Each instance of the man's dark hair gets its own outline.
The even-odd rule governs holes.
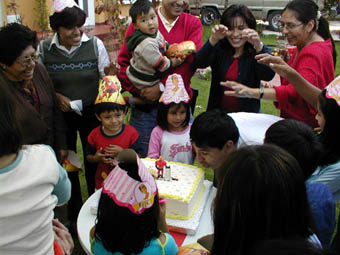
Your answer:
[[[50,26],[54,31],[58,31],[59,27],[64,27],[69,29],[75,27],[79,27],[83,26],[86,20],[86,13],[78,7],[75,6],[71,8],[68,7],[64,9],[64,10],[60,12],[56,12],[52,15],[49,18],[50,22]]]
[[[196,117],[191,127],[190,134],[190,138],[197,146],[202,148],[207,147],[217,148],[221,150],[225,146],[226,142],[230,140],[237,144],[239,137],[239,132],[237,127],[234,121],[231,117],[221,110],[216,109],[214,110],[205,112]]]

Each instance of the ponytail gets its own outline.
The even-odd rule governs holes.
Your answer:
[[[329,23],[324,17],[320,17],[320,18],[318,21],[317,33],[325,40],[326,40],[330,39],[333,47],[333,51],[332,56],[333,54],[333,58],[334,68],[336,65],[336,61],[337,53],[335,48],[335,44],[330,32],[329,27]]]

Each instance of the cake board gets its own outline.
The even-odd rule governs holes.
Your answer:
[[[201,198],[197,209],[193,216],[190,219],[186,220],[182,220],[167,218],[166,220],[170,231],[178,232],[181,233],[189,235],[195,235],[199,225],[201,216],[206,205],[207,199],[211,190],[212,184],[213,183],[207,180],[204,180],[203,184],[205,188],[205,189]],[[97,215],[98,204],[99,202],[101,192],[96,192],[96,197],[92,202],[90,206],[90,210],[92,215]]]
[[[207,180],[204,180],[203,184],[205,188],[204,192],[201,198],[197,209],[193,216],[189,219],[187,220],[183,220],[167,218],[166,220],[170,231],[172,231],[181,233],[189,235],[195,235],[196,232],[200,223],[201,216],[203,212],[206,205],[207,200],[213,183]]]

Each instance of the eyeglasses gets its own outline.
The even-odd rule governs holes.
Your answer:
[[[15,62],[16,62],[24,67],[28,67],[30,65],[31,61],[35,62],[35,63],[39,61],[40,57],[40,55],[36,53],[35,53],[30,56],[24,58],[20,60],[16,60]]]
[[[292,30],[299,26],[303,25],[304,23],[297,24],[291,23],[289,23],[279,22],[278,27],[281,31],[285,28],[288,30]]]

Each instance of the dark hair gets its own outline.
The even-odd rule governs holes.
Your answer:
[[[173,103],[167,104],[159,103],[158,107],[157,118],[157,125],[161,127],[164,131],[165,130],[169,131],[169,125],[167,119],[168,112],[171,107],[174,106],[175,106],[175,111],[177,112],[182,106],[185,107],[186,111],[186,117],[182,125],[184,127],[185,127],[189,124],[190,118],[190,107],[189,103],[181,102],[177,104],[178,103],[171,102]]]
[[[330,39],[332,43],[333,49],[333,58],[334,68],[336,65],[336,57],[337,55],[333,38],[332,37],[329,28],[329,24],[327,20],[323,17],[321,16],[318,21],[318,18],[317,20],[319,6],[312,0],[294,0],[290,2],[289,2],[284,9],[283,12],[288,9],[295,12],[296,18],[304,24],[307,24],[310,20],[314,20],[315,21],[315,25],[313,29],[315,31],[325,40]]]
[[[117,103],[103,102],[105,103],[100,103],[95,105],[95,113],[98,115],[106,111],[110,112],[111,111],[123,111],[125,115],[127,113],[128,107],[125,105],[115,104]]]
[[[321,156],[323,149],[322,144],[318,136],[311,127],[304,123],[303,122],[291,119],[285,119],[277,122],[270,126],[267,130],[265,134],[264,142],[274,144],[284,149],[296,158],[302,169],[304,173],[305,179],[308,179],[316,169],[318,165],[320,156]]]
[[[99,202],[96,222],[95,227],[95,238],[103,243],[104,248],[111,252],[120,252],[124,254],[138,254],[146,247],[153,238],[158,238],[160,234],[158,223],[159,215],[159,202],[158,193],[155,197],[153,205],[140,214],[134,214],[126,207],[120,206],[115,203],[111,197],[102,192]],[[140,177],[138,175],[138,166],[137,166],[131,162],[126,162],[118,165],[123,169],[129,169],[128,175],[136,180],[141,181]]]
[[[213,210],[214,232],[214,240],[211,254],[248,254],[250,249],[259,241],[274,238],[308,238],[311,234],[312,216],[307,197],[303,173],[296,159],[284,150],[274,145],[255,145],[242,147],[231,153],[221,170],[221,182],[215,198]]]
[[[28,46],[32,46],[35,50],[37,47],[37,40],[36,33],[25,26],[17,23],[11,23],[1,28],[0,33],[0,62],[10,67],[15,61],[22,53]]]
[[[239,132],[237,127],[233,119],[228,115],[224,112],[218,109],[213,110],[202,113],[196,117],[191,127],[190,134],[191,141],[195,143],[199,147],[203,148],[207,147],[218,148],[220,151],[228,141],[231,140],[235,144],[237,144],[239,137]]]
[[[57,32],[58,31],[60,27],[64,27],[68,29],[75,27],[79,27],[83,26],[86,20],[86,13],[82,10],[79,8],[75,6],[74,6],[70,8],[68,7],[64,9],[64,10],[60,12],[56,12],[52,15],[49,18],[50,22],[50,26],[53,30]]]
[[[220,22],[220,23],[226,26],[230,29],[234,28],[233,27],[233,21],[236,17],[240,17],[243,18],[248,27],[252,29],[256,30],[256,19],[248,8],[248,7],[242,4],[234,4],[230,6],[223,12]],[[254,53],[256,52],[253,46],[247,41],[244,46],[244,52],[247,53]],[[234,54],[235,50],[231,45],[227,39],[226,37],[223,41],[223,42],[226,48],[232,52]]]
[[[14,100],[13,96],[8,93],[6,89],[1,86],[7,86],[7,84],[0,84],[0,113],[1,111],[0,120],[0,157],[6,155],[13,153],[17,153],[22,145],[22,135],[16,117],[14,104]],[[1,81],[2,82],[2,78]]]
[[[316,247],[316,245],[312,243],[308,240],[300,238],[296,239],[277,239],[265,240],[261,242],[255,246],[253,251],[252,251],[251,255],[316,255],[337,254],[330,251],[324,250],[320,248]]]
[[[324,152],[320,160],[320,165],[323,166],[335,163],[340,160],[340,152],[338,140],[337,138],[339,133],[340,127],[339,119],[340,113],[340,107],[335,100],[336,99],[326,98],[326,88],[320,94],[318,98],[319,102],[320,109],[324,116],[325,120],[325,125],[320,135],[321,141],[324,146]]]
[[[132,20],[133,23],[137,23],[136,22],[138,15],[147,14],[150,10],[151,8],[155,9],[155,8],[152,2],[148,0],[137,0],[131,7],[129,11],[129,15],[131,16]]]

